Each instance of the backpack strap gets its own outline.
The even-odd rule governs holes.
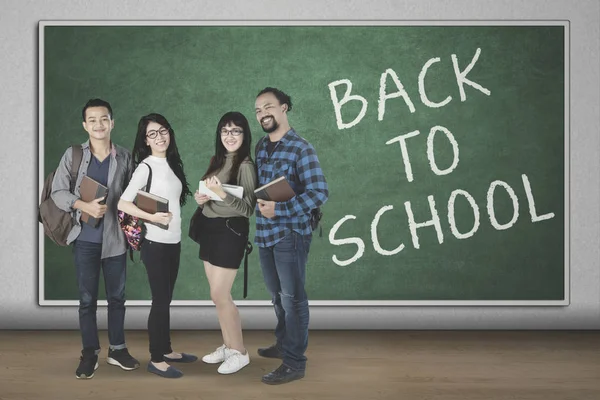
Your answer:
[[[141,163],[146,165],[147,166],[149,170],[149,174],[147,180],[146,186],[144,188],[148,193],[150,192],[152,177],[152,170],[149,164],[145,163],[146,162],[141,162]],[[129,247],[129,252],[131,261],[134,262],[133,249],[130,245]]]
[[[144,162],[141,163],[147,165],[148,169],[149,169],[149,173],[146,184],[145,189],[146,192],[150,193],[152,178],[152,170],[149,164],[148,164]]]
[[[312,210],[311,213],[311,219],[315,218],[313,219],[317,222],[315,222],[315,230],[317,225],[319,228],[319,237],[322,237],[322,225],[320,222],[322,217],[322,213],[319,206],[317,208]]]
[[[70,171],[70,191],[73,192],[82,160],[83,156],[83,151],[81,145],[72,145],[72,161]]]
[[[258,141],[255,147],[255,158],[257,158],[257,154],[264,141],[264,140],[266,137],[267,136],[262,136]]]
[[[248,286],[248,255],[252,252],[253,248],[253,247],[250,241],[247,241],[246,246],[244,260],[244,271],[243,292],[243,296],[244,300],[247,296]]]

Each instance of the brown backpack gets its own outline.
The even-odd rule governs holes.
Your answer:
[[[43,224],[45,234],[55,243],[61,246],[67,246],[67,238],[74,224],[72,216],[70,212],[66,212],[57,207],[51,197],[52,189],[52,183],[56,170],[48,175],[44,182],[38,213],[38,221]],[[78,173],[83,156],[83,151],[81,145],[72,145],[72,162],[70,170],[70,191],[73,192]]]

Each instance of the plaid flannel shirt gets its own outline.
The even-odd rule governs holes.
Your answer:
[[[314,147],[291,128],[279,141],[270,157],[267,152],[267,139],[261,140],[255,154],[256,164],[258,171],[258,185],[262,186],[279,177],[284,175],[297,195],[286,202],[275,202],[275,216],[272,220],[262,216],[257,205],[256,210],[256,228],[255,243],[260,247],[268,247],[272,246],[282,239],[292,230],[304,235],[312,234],[310,223],[310,211],[323,205],[329,197],[328,186],[322,171]]]

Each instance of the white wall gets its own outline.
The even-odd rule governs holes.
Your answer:
[[[274,0],[210,2],[206,1],[161,0],[141,1],[124,0],[80,1],[54,0],[50,2],[23,0],[3,0],[0,16],[0,90],[1,108],[0,133],[3,155],[0,159],[0,210],[3,229],[0,233],[0,329],[69,329],[78,327],[77,307],[38,307],[37,302],[38,272],[36,243],[38,224],[34,216],[38,200],[37,160],[38,110],[37,64],[38,60],[37,25],[40,20],[276,20],[350,20],[354,19],[437,20],[557,19],[570,21],[571,92],[570,239],[571,305],[563,307],[312,307],[310,328],[321,329],[371,328],[427,329],[600,329],[599,216],[599,137],[600,3],[596,0],[537,0],[533,1],[503,0],[356,1],[289,1]],[[172,310],[172,328],[177,329],[217,328],[214,309],[205,307],[177,307]],[[244,307],[241,312],[246,329],[272,328],[274,319],[271,307]],[[129,329],[145,329],[148,307],[128,307],[125,326]],[[106,328],[106,311],[104,307],[99,312],[99,327]]]

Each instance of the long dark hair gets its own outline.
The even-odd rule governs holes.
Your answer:
[[[187,196],[192,194],[185,176],[183,164],[177,148],[174,131],[165,117],[156,113],[152,113],[142,117],[139,122],[135,141],[132,153],[134,164],[134,169],[146,158],[152,154],[150,146],[146,144],[146,128],[150,122],[156,122],[168,130],[170,141],[166,153],[167,162],[170,167],[182,184],[182,191],[180,197],[180,206],[185,205]]]
[[[221,129],[230,123],[240,127],[243,131],[243,140],[242,144],[235,154],[230,175],[227,184],[237,184],[237,177],[240,165],[244,160],[248,159],[252,160],[251,155],[251,145],[252,139],[251,132],[248,121],[242,113],[234,111],[230,111],[222,116],[216,128],[215,149],[215,153],[211,160],[208,168],[201,180],[205,179],[221,169],[225,165],[225,161],[227,150],[224,146],[221,139]]]

